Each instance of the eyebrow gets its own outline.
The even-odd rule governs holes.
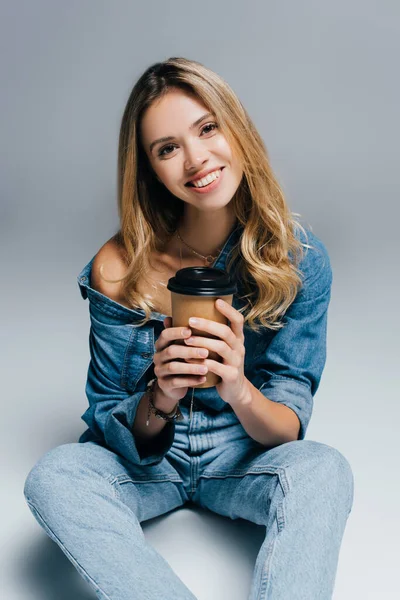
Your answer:
[[[163,137],[156,140],[151,143],[149,149],[151,153],[153,148],[157,144],[161,143],[174,140],[175,138],[172,136],[166,136],[168,137]],[[191,130],[201,123],[204,119],[214,115],[210,112],[208,112],[201,117],[192,124],[189,129]]]

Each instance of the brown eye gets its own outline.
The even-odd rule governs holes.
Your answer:
[[[158,156],[164,156],[165,154],[165,152],[163,152],[169,148],[173,148],[172,149],[175,147],[171,144],[170,144],[166,146],[165,146],[159,151]],[[166,152],[166,154],[169,154],[171,152]]]
[[[202,134],[207,128],[211,127],[212,128],[211,130],[206,132],[207,133],[208,133],[213,130],[218,128],[218,125],[215,123],[210,123],[206,125],[205,125],[203,129],[202,130]]]
[[[169,144],[163,147],[162,147],[158,153],[158,157],[163,157],[168,155],[174,150],[175,146],[174,144]],[[218,124],[216,123],[208,123],[202,128],[201,133],[201,134],[205,133],[206,134],[210,133],[214,130],[218,128]]]

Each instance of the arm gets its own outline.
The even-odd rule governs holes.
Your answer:
[[[324,246],[310,231],[309,236],[312,246],[308,246],[299,266],[302,285],[295,298],[283,317],[281,329],[273,331],[266,328],[256,335],[248,330],[245,338],[243,315],[228,303],[217,300],[215,306],[229,322],[230,326],[205,318],[189,319],[189,325],[193,324],[201,331],[211,335],[192,336],[184,343],[198,347],[204,347],[219,354],[222,360],[205,359],[205,365],[222,379],[216,386],[216,390],[223,401],[231,405],[249,436],[262,444],[271,446],[296,439],[303,439],[312,412],[313,398],[319,384],[326,358],[326,341],[327,313],[330,297],[332,274],[328,255]],[[251,354],[245,374],[246,354],[246,345]]]
[[[248,435],[264,446],[273,447],[286,442],[297,440],[300,432],[300,422],[298,416],[294,411],[283,404],[278,403],[269,399],[260,391],[247,379],[243,397],[241,401],[233,406],[234,411]]]
[[[104,443],[115,452],[135,464],[148,465],[159,463],[171,447],[174,438],[175,424],[159,420],[152,415],[149,427],[151,434],[145,439],[140,433],[140,426],[141,416],[145,411],[144,422],[147,416],[147,394],[145,390],[131,392],[123,381],[121,364],[115,363],[116,353],[123,358],[128,342],[122,346],[122,352],[119,351],[119,340],[111,339],[113,332],[103,327],[99,329],[97,324],[93,317],[90,332],[90,360],[86,385],[86,395],[90,406],[82,416],[94,437]],[[102,354],[105,347],[106,353]]]
[[[260,356],[256,357],[252,370],[254,374],[252,381],[246,380],[242,399],[232,407],[248,434],[263,445],[271,446],[293,440],[304,439],[306,430],[312,414],[313,398],[318,388],[326,359],[327,313],[331,294],[332,274],[329,258],[325,247],[316,237],[310,234],[311,245],[315,248],[309,249],[300,266],[304,274],[303,286],[284,317],[285,326],[275,334],[267,348]]]
[[[155,418],[152,414],[146,433],[142,435],[142,415],[145,415],[144,424],[147,417],[147,394],[145,390],[132,389],[130,380],[126,375],[126,358],[132,348],[132,336],[131,317],[125,320],[114,313],[107,303],[108,298],[124,305],[124,300],[121,296],[120,285],[104,282],[99,275],[99,266],[104,263],[103,275],[108,279],[116,279],[124,275],[125,269],[115,244],[110,241],[99,251],[94,260],[91,268],[90,311],[91,324],[89,338],[90,360],[86,385],[86,393],[89,403],[89,407],[82,417],[90,430],[90,434],[86,433],[81,440],[96,438],[103,442],[114,451],[136,464],[158,464],[171,446],[174,438],[175,425]],[[156,391],[154,402],[156,406],[164,410],[160,391]]]

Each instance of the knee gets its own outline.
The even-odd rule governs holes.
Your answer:
[[[24,495],[28,503],[34,504],[37,508],[50,501],[51,497],[56,495],[60,487],[67,485],[68,473],[70,477],[73,469],[73,464],[77,462],[76,456],[79,444],[75,443],[71,443],[56,447],[48,452],[40,458],[30,471],[25,481],[24,490]]]
[[[335,502],[339,503],[341,499],[347,508],[347,512],[350,513],[352,507],[354,495],[354,478],[352,469],[346,457],[339,451],[333,447],[319,442],[304,440],[300,442],[308,446],[309,468],[309,472],[312,478],[313,487],[318,486],[319,490],[325,491],[326,496],[330,499],[335,498]]]

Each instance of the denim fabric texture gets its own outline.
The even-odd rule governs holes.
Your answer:
[[[155,343],[164,327],[163,320],[167,315],[153,312],[147,325],[135,328],[135,322],[143,318],[143,310],[131,310],[103,295],[90,286],[93,257],[77,278],[82,297],[89,300],[91,327],[89,342],[91,356],[86,389],[90,407],[82,417],[89,428],[80,441],[104,440],[109,448],[137,464],[154,464],[162,459],[173,444],[175,423],[166,427],[163,443],[156,454],[139,456],[131,431],[138,405],[148,382],[153,375],[152,364]],[[269,399],[286,405],[296,412],[301,424],[300,439],[304,439],[312,411],[314,395],[318,388],[326,357],[327,310],[330,298],[332,275],[328,254],[322,242],[309,231],[308,240],[313,249],[308,249],[300,267],[304,278],[303,287],[285,315],[285,327],[279,331],[266,330],[260,335],[245,327],[245,375]],[[195,390],[194,398],[198,403],[217,412],[230,410],[213,387]],[[225,269],[228,255],[234,244],[238,242],[241,228],[237,227],[229,236],[214,267]],[[239,309],[243,304],[236,294],[233,300],[233,307]],[[193,392],[189,388],[187,397]]]
[[[24,494],[34,516],[47,533],[62,549],[84,578],[93,586],[99,598],[117,600],[162,598],[174,600],[195,598],[162,557],[145,542],[140,523],[191,502],[231,519],[243,518],[266,527],[266,535],[257,557],[249,600],[326,600],[332,597],[340,545],[353,499],[353,477],[350,465],[339,451],[324,444],[304,439],[326,359],[327,311],[330,299],[332,275],[328,254],[323,244],[312,232],[307,231],[309,247],[300,265],[304,284],[284,317],[285,327],[278,331],[264,330],[258,335],[245,326],[245,375],[267,398],[290,407],[298,416],[301,426],[298,440],[267,449],[247,434],[232,408],[219,397],[215,387],[194,390],[195,409],[189,421],[190,388],[181,403],[184,420],[167,424],[151,450],[138,449],[132,432],[137,407],[153,374],[154,345],[162,331],[165,315],[154,312],[146,326],[136,326],[145,312],[124,307],[91,287],[92,258],[77,277],[82,298],[88,299],[91,325],[89,337],[90,353],[86,390],[89,406],[82,417],[88,427],[77,443],[65,444],[50,451],[38,461],[27,477]],[[239,240],[242,228],[238,227],[231,232],[214,266],[225,269],[230,251]],[[232,301],[235,309],[242,306],[239,292]]]

